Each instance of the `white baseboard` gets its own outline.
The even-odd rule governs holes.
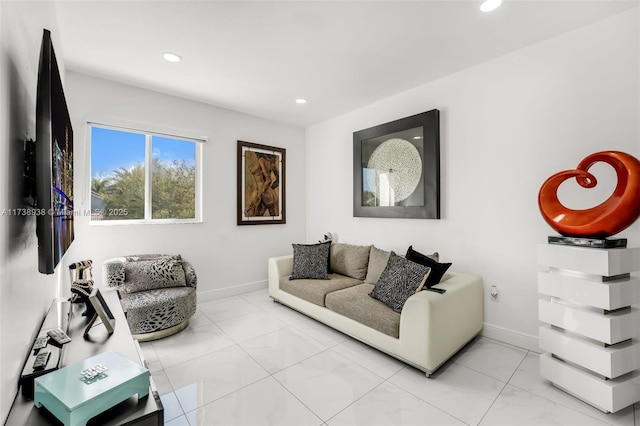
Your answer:
[[[515,346],[538,353],[540,353],[538,338],[537,336],[526,334],[502,327],[486,323],[484,323],[481,335],[493,339]]]
[[[525,349],[540,353],[538,337],[491,324],[484,323],[481,335],[485,337]],[[198,302],[204,302],[238,295],[249,292],[267,288],[268,284],[268,280],[263,280],[254,282],[202,292],[198,292]]]
[[[202,292],[197,292],[198,301],[199,303],[238,295],[249,292],[267,288],[267,280],[255,281],[257,282],[246,283],[234,286]]]

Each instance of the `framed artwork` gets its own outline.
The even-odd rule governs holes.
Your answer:
[[[414,218],[433,219],[440,219],[440,170],[439,147],[439,111],[435,109],[426,112],[359,131],[353,133],[354,167],[354,217]]]
[[[242,141],[238,141],[237,154],[237,225],[273,224],[286,224],[285,181],[286,149]]]
[[[85,329],[84,334],[85,338],[87,336],[94,323],[99,316],[109,335],[111,335],[114,331],[115,323],[115,319],[107,304],[98,288],[94,288],[89,297],[89,300],[95,311],[95,313]]]

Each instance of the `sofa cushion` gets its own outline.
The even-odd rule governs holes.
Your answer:
[[[372,297],[379,300],[397,312],[400,313],[407,299],[421,289],[430,272],[430,268],[424,266],[411,261],[397,255],[392,250],[387,265],[370,295]]]
[[[375,286],[371,284],[365,283],[333,292],[326,296],[326,304],[327,308],[335,312],[395,338],[399,337],[400,314],[394,311],[383,303],[369,296]]]
[[[121,287],[125,293],[133,293],[161,288],[178,287],[182,287],[186,286],[186,280],[182,262],[180,257],[168,256],[146,260],[126,261],[124,265],[125,280]]]
[[[323,280],[306,279],[292,280],[285,276],[280,278],[280,289],[295,296],[320,306],[325,306],[325,297],[328,293],[356,285],[362,282],[353,278],[335,274],[329,274],[329,280]]]
[[[378,281],[387,264],[390,255],[390,251],[381,250],[374,246],[371,247],[367,273],[365,280],[366,283],[375,285]]]
[[[196,312],[197,298],[196,289],[191,287],[174,287],[127,294],[123,294],[120,302],[126,314],[127,322],[132,334],[142,334],[162,330],[179,324],[189,319]]]
[[[292,273],[289,280],[308,279],[328,279],[329,265],[329,253],[331,242],[327,242],[309,245],[299,244],[292,244],[293,248],[293,262]]]
[[[407,259],[425,266],[431,268],[431,272],[425,283],[424,288],[429,288],[439,283],[446,272],[453,263],[439,263],[439,258],[435,259],[431,256],[425,255],[414,250],[410,245],[406,254]]]
[[[335,243],[331,245],[330,254],[330,268],[332,272],[354,278],[363,281],[366,276],[370,253],[371,245],[364,246],[339,243]]]

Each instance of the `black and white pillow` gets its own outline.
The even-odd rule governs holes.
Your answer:
[[[430,268],[423,266],[399,256],[392,251],[386,266],[373,290],[369,295],[374,298],[384,303],[395,311],[400,313],[407,299],[421,289],[431,270]]]
[[[329,265],[329,258],[331,241],[311,245],[297,244],[292,244],[293,248],[293,266],[290,280],[301,279],[329,279],[328,275]]]
[[[431,256],[425,255],[413,249],[410,245],[406,254],[406,258],[409,260],[424,266],[431,268],[431,272],[423,288],[429,288],[439,283],[446,272],[453,263],[440,263]]]
[[[139,260],[125,262],[124,267],[126,280],[122,287],[125,293],[132,293],[170,287],[182,287],[186,286],[186,279],[184,270],[182,266],[182,261],[172,257],[165,257],[148,260]]]

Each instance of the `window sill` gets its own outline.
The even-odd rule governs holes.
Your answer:
[[[201,224],[204,222],[200,219],[179,220],[169,219],[159,219],[151,221],[139,220],[91,220],[89,223],[90,226],[121,226],[144,225],[172,225],[195,224]]]

